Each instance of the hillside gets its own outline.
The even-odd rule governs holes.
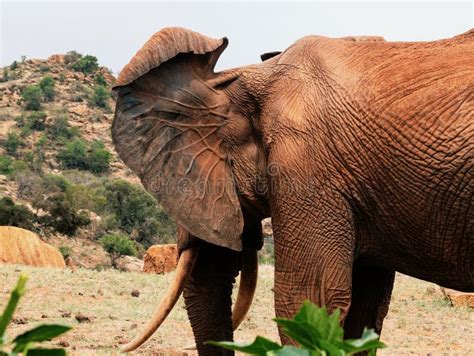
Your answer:
[[[25,58],[1,69],[0,88],[0,224],[20,226],[38,232],[41,237],[70,255],[79,265],[91,268],[111,265],[109,259],[97,241],[106,234],[123,234],[135,240],[139,256],[147,246],[153,243],[168,242],[173,239],[174,226],[152,198],[142,189],[138,179],[121,161],[114,150],[111,139],[110,128],[113,117],[114,102],[111,87],[115,79],[108,69],[99,65],[95,57],[71,51],[64,55],[52,55],[47,60]],[[126,220],[125,213],[136,215],[133,221]]]

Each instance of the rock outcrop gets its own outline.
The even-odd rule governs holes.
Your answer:
[[[41,267],[54,267],[65,268],[66,266],[62,255],[56,248],[44,242],[34,233],[30,231],[16,227],[6,226],[0,226],[0,263],[19,264]]]
[[[176,244],[167,244],[163,245],[154,245],[149,248],[144,256],[144,263],[143,272],[150,273],[154,273],[161,274],[173,271],[176,267],[178,259],[178,250]]]
[[[445,288],[441,288],[441,290],[446,299],[448,299],[453,306],[466,306],[472,308],[474,308],[474,293],[459,292],[459,291],[454,290]]]

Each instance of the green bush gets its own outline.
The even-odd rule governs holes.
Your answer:
[[[54,324],[42,324],[17,336],[11,341],[7,340],[6,329],[11,321],[20,299],[24,295],[27,278],[25,274],[21,273],[16,286],[11,293],[9,299],[3,312],[0,317],[0,355],[9,356],[15,356],[21,354],[28,356],[40,355],[61,356],[66,356],[65,350],[60,348],[37,348],[34,344],[48,341],[63,334],[71,329],[69,326]]]
[[[71,249],[69,247],[65,246],[61,246],[60,245],[59,250],[61,254],[65,260],[69,257],[71,256]]]
[[[134,242],[128,238],[128,236],[121,234],[110,234],[104,236],[99,240],[101,244],[104,249],[109,255],[111,259],[111,263],[114,268],[117,268],[117,261],[119,257],[124,256],[137,256],[137,249]]]
[[[45,112],[41,111],[35,111],[28,115],[27,120],[27,126],[31,129],[37,131],[41,131],[45,130],[46,126],[46,121],[47,115]]]
[[[9,157],[4,155],[0,155],[0,174],[8,174],[12,173],[12,159]]]
[[[73,140],[66,143],[65,148],[59,151],[58,156],[59,160],[65,168],[72,169],[77,169],[86,170],[88,166],[87,161],[87,147],[86,142],[78,138]]]
[[[22,92],[22,97],[25,103],[25,108],[28,110],[39,110],[41,107],[41,103],[43,96],[43,94],[41,88],[37,85],[33,85],[26,87]]]
[[[105,86],[101,85],[97,85],[94,89],[94,93],[92,99],[93,104],[99,107],[103,108],[107,108],[107,102],[110,97],[110,94],[108,90]]]
[[[94,173],[101,173],[105,172],[109,169],[110,161],[112,156],[110,152],[106,148],[102,141],[94,141],[91,145],[87,156],[88,170]]]
[[[247,354],[266,356],[267,355],[278,355],[283,356],[288,355],[315,356],[336,355],[340,356],[351,355],[367,351],[369,355],[375,355],[377,349],[385,347],[383,343],[379,341],[379,336],[371,329],[369,330],[365,329],[361,337],[357,339],[343,340],[344,331],[340,325],[340,312],[338,309],[329,315],[325,307],[321,308],[317,306],[309,301],[305,301],[297,314],[291,320],[279,318],[274,319],[283,333],[295,341],[300,346],[283,346],[276,343],[263,337],[257,336],[253,343],[243,344],[231,342],[216,342],[212,341],[208,344],[219,346],[226,349],[238,351]]]
[[[10,155],[15,155],[17,151],[18,148],[24,144],[20,137],[17,133],[13,132],[9,132],[7,136],[7,141],[6,139],[5,146],[6,152]]]
[[[36,216],[32,212],[22,205],[15,204],[10,197],[4,197],[0,199],[0,225],[11,226],[15,226],[26,229],[30,230],[34,230],[34,224],[36,221]]]
[[[89,225],[91,221],[84,212],[80,212],[73,208],[64,193],[56,193],[38,204],[39,207],[48,212],[48,215],[42,216],[40,221],[43,225],[51,227],[59,232],[69,236],[73,236],[79,228]]]
[[[69,127],[68,118],[66,114],[63,114],[56,117],[49,128],[48,131],[53,139],[70,139],[75,136],[77,136],[77,129]]]
[[[84,55],[86,56],[81,57],[75,61],[72,65],[73,70],[82,72],[85,74],[89,74],[94,72],[98,70],[99,67],[97,58],[94,56],[88,55]]]
[[[175,225],[164,211],[160,209],[155,199],[141,187],[134,185],[122,180],[114,180],[105,184],[106,209],[114,215],[117,227],[129,234],[133,233],[137,233],[136,241],[140,243],[146,248],[153,244],[173,241],[176,230]]]
[[[95,82],[100,86],[106,87],[107,85],[107,83],[104,77],[101,73],[98,73],[95,78]]]
[[[55,85],[54,79],[50,76],[46,76],[44,77],[43,77],[39,84],[39,86],[43,92],[43,96],[46,101],[50,101],[54,99],[55,95],[55,91],[54,87]]]

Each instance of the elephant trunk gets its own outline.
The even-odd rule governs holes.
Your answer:
[[[197,349],[200,355],[233,355],[233,352],[206,344],[207,341],[233,341],[233,333],[231,305],[232,287],[239,270],[240,259],[239,252],[209,244],[202,243],[197,261],[184,289],[185,304],[194,334]]]
[[[198,253],[198,247],[194,247],[186,250],[181,254],[177,267],[174,281],[169,287],[165,296],[155,311],[152,317],[141,334],[140,334],[122,348],[126,352],[134,350],[144,343],[158,328],[166,318],[176,303],[183,290],[187,277],[190,275],[196,260]]]

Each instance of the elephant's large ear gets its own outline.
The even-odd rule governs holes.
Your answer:
[[[225,38],[216,40],[182,28],[166,28],[155,34],[137,53],[120,74],[115,89],[119,91],[112,131],[113,138],[118,152],[123,161],[138,174],[147,190],[155,196],[169,214],[191,234],[211,243],[241,251],[241,235],[243,227],[243,218],[221,132],[231,118],[229,99],[222,89],[227,82],[236,79],[237,73],[216,74],[213,70],[217,59],[229,42]]]

